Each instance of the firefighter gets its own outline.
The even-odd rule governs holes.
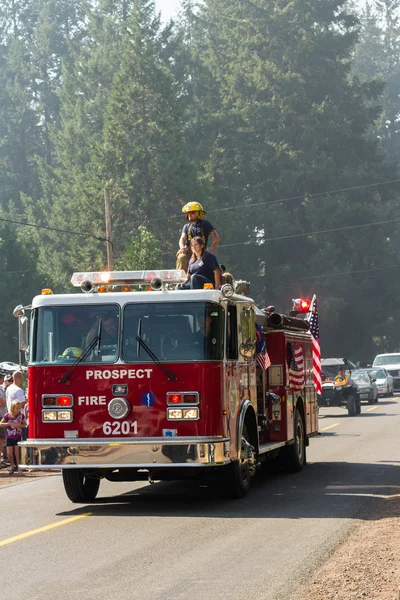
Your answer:
[[[335,378],[335,384],[338,385],[345,385],[348,383],[349,379],[349,375],[347,374],[345,374],[343,367],[340,367],[338,371],[338,374]]]
[[[206,212],[201,204],[197,202],[189,202],[182,208],[182,212],[186,215],[187,224],[183,227],[181,236],[179,242],[179,250],[177,256],[176,269],[182,269],[187,273],[189,261],[191,255],[190,244],[191,240],[196,237],[201,237],[205,243],[206,248],[209,236],[212,241],[210,251],[213,255],[217,248],[220,239],[214,227],[208,220],[204,219]]]

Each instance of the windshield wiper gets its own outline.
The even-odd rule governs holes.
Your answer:
[[[84,350],[64,376],[59,380],[59,383],[65,383],[68,381],[69,377],[77,365],[85,360],[90,354],[96,345],[96,355],[98,356],[100,350],[102,327],[102,321],[100,318],[98,328],[98,332],[96,336]]]
[[[169,371],[167,367],[161,363],[157,357],[147,345],[144,341],[140,336],[141,335],[137,335],[136,340],[141,347],[143,347],[143,348],[153,361],[156,365],[157,364],[164,373],[168,378],[171,381],[177,381],[177,377]]]

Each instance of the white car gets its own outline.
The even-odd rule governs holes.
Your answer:
[[[393,387],[395,391],[400,390],[400,353],[387,353],[385,354],[379,354],[376,356],[372,365],[373,368],[378,367],[382,367],[392,376],[393,380]]]
[[[365,369],[375,381],[377,387],[378,395],[388,397],[393,395],[394,387],[393,377],[382,367],[373,368]]]

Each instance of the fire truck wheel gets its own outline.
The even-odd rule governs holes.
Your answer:
[[[250,488],[251,478],[255,471],[256,461],[254,448],[251,444],[247,428],[244,424],[242,435],[241,454],[241,461],[234,461],[225,468],[225,474],[224,487],[229,496],[235,498],[241,498],[245,496]]]
[[[75,503],[81,503],[90,502],[95,499],[99,489],[100,483],[100,479],[87,477],[82,470],[78,469],[69,470],[65,468],[62,472],[65,491],[70,500]]]
[[[305,428],[303,419],[298,409],[296,407],[294,415],[294,442],[293,444],[282,449],[281,458],[281,463],[285,470],[291,472],[298,472],[305,466],[306,462]]]

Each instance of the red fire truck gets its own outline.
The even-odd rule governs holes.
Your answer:
[[[276,460],[288,470],[299,471],[306,462],[306,445],[318,429],[317,404],[312,372],[312,345],[308,325],[301,319],[288,317],[258,309],[251,297],[238,293],[239,285],[225,285],[219,290],[211,289],[180,291],[175,287],[186,278],[183,271],[149,271],[74,273],[71,282],[85,293],[53,295],[50,289],[35,297],[30,307],[17,307],[14,314],[19,317],[20,349],[27,346],[27,310],[31,310],[29,340],[28,392],[29,412],[29,438],[21,443],[25,469],[61,469],[66,493],[72,502],[90,502],[96,497],[102,478],[112,481],[163,480],[214,476],[235,497],[245,496],[258,465],[268,458]],[[266,370],[265,356],[256,354],[256,331],[264,336],[271,364]],[[293,385],[293,361],[297,352]]]

